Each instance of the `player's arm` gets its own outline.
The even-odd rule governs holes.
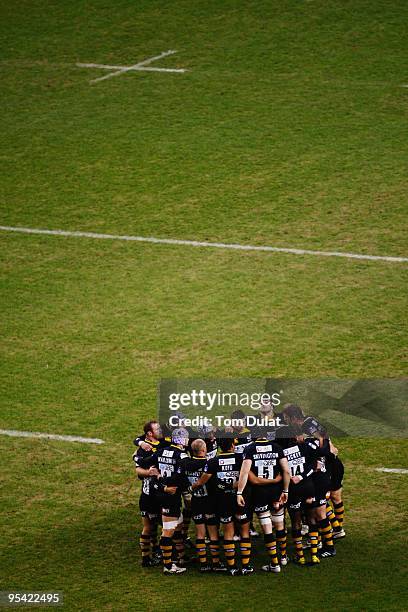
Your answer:
[[[134,445],[138,447],[143,449],[143,450],[148,452],[152,449],[152,445],[151,445],[145,440],[145,436],[144,434],[134,439]]]
[[[143,468],[136,466],[136,472],[138,476],[144,478],[144,477],[155,476],[160,476],[160,473],[158,469],[154,466],[152,466],[148,469]]]
[[[203,472],[198,480],[192,485],[192,489],[194,490],[206,484],[215,473],[216,473],[217,469],[216,463],[214,459],[210,459],[204,466]]]
[[[281,468],[282,472],[283,482],[283,491],[281,495],[279,500],[281,504],[285,504],[288,498],[288,493],[291,476],[288,460],[284,457],[279,459],[279,464]]]
[[[194,490],[204,485],[210,480],[213,475],[214,474],[208,473],[203,473],[197,481],[193,484],[192,484],[191,488]]]
[[[299,474],[291,477],[291,481],[293,484],[297,484],[299,483],[306,478],[308,478],[314,473],[314,469],[309,469],[308,472],[306,472],[304,476]]]
[[[337,447],[335,447],[332,443],[330,439],[329,438],[329,443],[330,451],[333,455],[337,457],[339,451],[338,451]]]
[[[192,489],[194,490],[206,484],[215,473],[216,473],[217,469],[216,463],[214,459],[209,459],[205,465],[202,473],[199,479],[192,485]]]
[[[178,487],[183,495],[190,494],[191,496],[192,488],[186,472],[186,463],[188,459],[187,455],[182,457],[177,470],[178,478]]]
[[[158,476],[161,474],[157,468],[156,456],[152,455],[145,457],[139,456],[136,452],[133,456],[134,461],[137,475],[142,478],[152,476]]]
[[[252,463],[252,459],[248,458],[249,459],[244,459],[241,466],[239,480],[238,479],[237,502],[239,506],[245,506],[245,501],[243,497],[243,492],[247,483],[249,474],[251,467]]]
[[[330,440],[321,436],[316,436],[316,439],[309,442],[307,442],[307,446],[309,453],[312,458],[317,459],[320,457],[330,455],[332,452],[332,447],[337,453],[337,449],[332,445]]]
[[[248,480],[250,484],[255,485],[267,485],[274,484],[278,483],[282,481],[282,475],[278,474],[276,478],[272,479],[260,478],[257,476],[251,471],[249,471],[248,476]]]

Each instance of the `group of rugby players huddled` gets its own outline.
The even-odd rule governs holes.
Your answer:
[[[342,487],[344,468],[331,441],[322,426],[312,417],[306,417],[298,406],[291,404],[285,406],[280,414],[285,424],[280,427],[264,427],[250,430],[246,426],[245,414],[237,409],[231,416],[234,426],[224,431],[195,431],[182,427],[163,433],[160,424],[155,419],[145,424],[143,434],[134,441],[137,449],[133,455],[137,474],[143,482],[139,505],[143,523],[140,544],[143,567],[162,565],[165,574],[180,574],[186,571],[184,553],[187,544],[191,546],[188,530],[191,517],[196,529],[195,548],[201,572],[228,572],[232,575],[245,575],[255,572],[251,562],[251,537],[258,535],[252,524],[253,517],[258,517],[270,563],[262,566],[262,571],[278,573],[288,562],[287,547],[286,510],[291,522],[291,534],[294,550],[290,561],[299,565],[318,565],[321,559],[337,554],[332,540],[344,537]],[[275,423],[272,404],[264,404],[260,410],[268,422]],[[220,544],[223,548],[225,563],[220,560]],[[305,548],[310,548],[310,559],[306,561]],[[240,552],[240,567],[236,548],[238,540]],[[158,525],[162,530],[158,542]],[[307,542],[302,540],[307,532]]]

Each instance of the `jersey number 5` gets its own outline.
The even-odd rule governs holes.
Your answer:
[[[260,461],[255,464],[257,468],[258,472],[258,477],[261,478],[270,479],[274,479],[274,466],[269,464],[265,465],[263,461]]]

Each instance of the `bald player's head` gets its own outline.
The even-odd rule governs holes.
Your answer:
[[[194,456],[197,457],[205,457],[207,449],[206,448],[206,444],[204,440],[202,439],[197,439],[192,442],[191,447]]]

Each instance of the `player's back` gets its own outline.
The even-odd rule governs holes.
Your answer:
[[[313,472],[316,460],[316,453],[317,447],[311,443],[303,442],[293,443],[287,446],[283,450],[284,456],[288,461],[291,477],[300,476],[303,478],[307,478],[311,476]]]
[[[188,480],[191,485],[195,484],[199,479],[202,474],[207,463],[207,457],[186,457],[183,462],[183,469],[184,473]],[[193,490],[193,497],[203,497],[208,495],[208,489],[206,485],[204,485]]]
[[[164,484],[171,486],[180,486],[185,480],[183,465],[184,460],[188,457],[187,453],[182,449],[175,445],[171,444],[171,445],[157,450],[156,457],[157,466]]]
[[[259,439],[250,443],[245,449],[243,455],[243,459],[251,459],[251,470],[258,478],[273,479],[282,472],[279,462],[284,456],[282,448],[276,443],[272,441],[264,439]]]
[[[216,457],[208,461],[204,471],[207,473],[212,474],[215,481],[215,490],[217,494],[226,494],[235,493],[236,487],[239,477],[242,461],[242,455],[232,452],[222,452]]]

